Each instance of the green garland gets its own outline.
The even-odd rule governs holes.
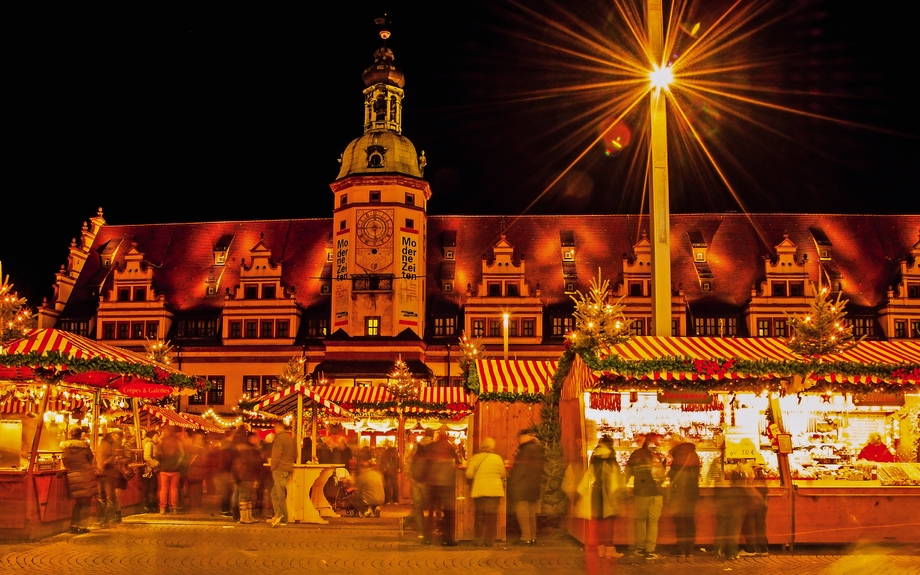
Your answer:
[[[477,362],[469,362],[469,368],[466,375],[465,386],[467,391],[478,395],[481,390],[481,383],[478,373]]]
[[[544,395],[540,394],[505,392],[490,392],[479,395],[479,401],[486,401],[510,403],[514,403],[537,404],[543,401]]]
[[[209,388],[209,383],[202,379],[164,370],[156,366],[98,358],[84,359],[73,358],[58,352],[48,352],[44,353],[32,352],[25,354],[14,354],[0,355],[0,366],[9,367],[27,367],[45,372],[52,377],[60,377],[64,371],[75,374],[93,372],[103,372],[121,376],[130,375],[156,383],[174,387],[200,390]]]

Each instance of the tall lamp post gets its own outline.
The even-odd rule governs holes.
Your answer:
[[[651,73],[650,142],[651,149],[650,166],[650,179],[651,187],[649,211],[650,215],[652,282],[652,336],[671,336],[671,289],[668,169],[666,107],[668,85],[673,81],[673,74],[664,57],[663,14],[662,0],[647,0],[647,24],[649,47],[654,67]]]

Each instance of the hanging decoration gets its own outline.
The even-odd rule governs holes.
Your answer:
[[[28,307],[26,298],[19,297],[9,280],[9,276],[2,276],[2,263],[0,263],[0,344],[22,337],[26,331],[34,327],[35,323],[31,311]]]
[[[573,314],[575,321],[575,328],[566,342],[575,350],[594,350],[624,342],[631,338],[630,323],[623,313],[624,307],[619,301],[613,304],[609,303],[609,280],[603,280],[599,269],[597,278],[592,278],[590,291],[586,295],[578,290],[577,296],[571,296],[576,305]]]
[[[853,348],[864,338],[856,339],[853,333],[853,327],[844,320],[847,314],[845,307],[849,300],[842,300],[842,293],[838,294],[835,301],[828,300],[829,290],[827,286],[813,286],[815,294],[814,300],[810,305],[812,311],[803,315],[787,315],[791,334],[786,343],[790,350],[805,358],[820,358],[824,356],[841,353]]]

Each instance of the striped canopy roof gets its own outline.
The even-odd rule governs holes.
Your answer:
[[[343,417],[351,416],[351,414],[336,403],[324,397],[314,389],[298,383],[280,391],[264,395],[254,409],[256,411],[262,411],[278,415],[284,415],[296,411],[298,394],[303,396],[304,406],[314,404],[325,409],[327,414]]]
[[[538,395],[545,394],[550,387],[556,370],[556,361],[507,360],[481,359],[476,362],[480,383],[480,394],[486,400],[492,394]]]
[[[99,358],[112,361],[147,364],[152,363],[147,358],[132,352],[104,344],[76,334],[56,329],[36,329],[28,332],[22,338],[14,340],[6,345],[6,353],[11,355],[32,353],[45,354],[51,352],[56,352],[74,359],[95,359]]]
[[[40,401],[22,400],[12,397],[0,404],[0,414],[24,414],[36,411],[40,409]],[[69,412],[86,408],[87,406],[83,399],[75,395],[68,399],[61,396],[57,396],[50,400],[47,406],[47,411],[62,412]]]
[[[655,371],[632,377],[639,379],[670,380],[740,379],[782,377],[769,374],[749,374],[736,367],[732,369],[720,369],[726,360],[733,362],[746,361],[753,362],[772,361],[776,366],[784,362],[801,364],[804,360],[791,352],[781,338],[660,337],[656,336],[637,336],[624,343],[608,347],[597,354],[600,360],[616,357],[627,362],[638,362],[663,358],[680,358],[703,363],[703,367],[713,367],[714,369],[694,369],[695,363],[687,363],[687,371]],[[851,350],[840,354],[825,356],[821,361],[826,364],[840,362],[869,365],[875,364],[915,366],[920,365],[920,342],[905,340],[888,341],[863,341]],[[879,383],[884,381],[877,376],[840,373],[816,377],[842,383]],[[892,378],[896,381],[920,382],[920,374],[910,372],[901,377]],[[608,373],[595,371],[593,375],[596,380]],[[625,373],[609,373],[609,375],[629,375]]]
[[[388,390],[386,386],[356,387],[352,386],[314,386],[314,390],[321,395],[337,403],[349,405],[356,404],[375,404],[380,406],[381,410],[391,410],[396,407],[397,400]],[[469,411],[475,399],[468,394],[465,389],[458,387],[423,387],[420,392],[419,397],[410,402],[405,412],[418,414],[431,411],[426,405],[439,406],[438,410],[449,411]]]
[[[0,354],[0,365],[20,368],[24,373],[29,368],[49,367],[46,360],[36,359],[51,356],[51,361],[62,363],[53,367],[63,374],[64,380],[72,383],[117,389],[121,384],[136,378],[168,385],[187,387],[196,387],[196,379],[173,368],[153,361],[143,355],[109,345],[72,333],[55,329],[32,329],[23,336],[8,343],[3,348],[4,354]]]
[[[195,425],[197,429],[208,432],[217,433],[225,433],[226,430],[222,427],[211,421],[197,414],[191,413],[179,413],[180,416],[188,420]]]
[[[198,427],[195,423],[185,417],[181,414],[169,408],[159,407],[151,405],[144,405],[140,411],[149,415],[150,417],[159,421],[158,427],[172,425],[188,429],[197,429]],[[148,427],[154,427],[156,426],[148,424]],[[131,417],[126,415],[125,420]]]

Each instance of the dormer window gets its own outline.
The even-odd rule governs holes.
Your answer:
[[[262,284],[262,299],[276,299],[276,286],[273,284]]]
[[[789,295],[793,297],[800,297],[804,296],[804,282],[789,282]]]
[[[574,250],[565,250],[563,253],[563,261],[565,261],[570,262],[575,260],[575,255]]]
[[[454,251],[452,250],[446,250],[445,253],[445,260],[452,261],[455,259],[454,256]]]
[[[225,251],[218,251],[214,253],[215,259],[215,265],[225,265],[227,255]]]
[[[258,295],[259,287],[257,284],[246,284],[244,287],[244,299],[258,299]]]
[[[491,282],[487,284],[488,296],[493,297],[499,297],[502,295],[501,284],[497,282]]]
[[[565,293],[570,294],[575,293],[576,290],[574,282],[566,282],[565,285]]]
[[[110,267],[111,265],[111,259],[107,258],[104,258],[103,261],[103,266],[106,267]]]
[[[786,297],[786,282],[772,282],[772,295],[775,297]]]
[[[519,297],[519,285],[515,283],[508,283],[506,286],[506,295],[509,297]]]
[[[121,302],[125,302],[130,301],[131,297],[131,292],[130,288],[119,288],[117,294],[117,301]]]
[[[134,294],[133,301],[146,301],[147,293],[146,287],[134,287]]]
[[[695,261],[700,262],[704,262],[705,260],[705,254],[701,251],[696,251],[695,254]]]
[[[707,293],[713,292],[712,291],[712,283],[707,281],[701,283],[702,292]]]
[[[452,293],[453,289],[452,290],[453,286],[452,282],[445,282],[443,287],[443,291],[446,293]]]
[[[321,292],[319,292],[323,295],[329,295],[331,292],[331,286],[328,284],[323,284],[321,287]]]

